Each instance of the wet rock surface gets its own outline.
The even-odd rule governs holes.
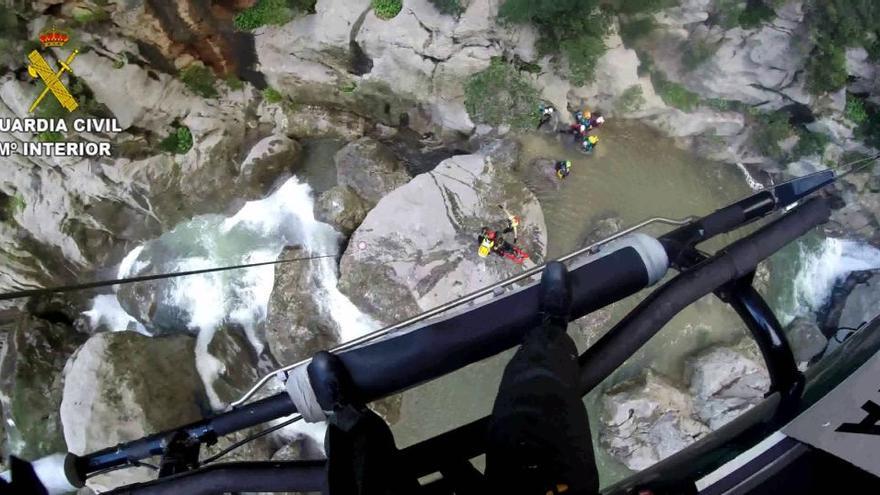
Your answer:
[[[221,403],[227,404],[238,399],[261,378],[264,366],[253,343],[249,341],[244,329],[236,325],[225,325],[216,330],[207,346],[207,353],[218,361],[221,366],[217,377],[209,384]]]
[[[287,364],[294,363],[311,356],[318,351],[331,348],[340,341],[340,328],[329,312],[329,308],[318,299],[314,290],[321,275],[313,263],[281,264],[276,269],[273,290],[269,301],[267,318],[265,326],[266,338],[271,353],[280,362]],[[283,250],[280,257],[285,258],[294,258],[308,255],[308,251],[300,247],[288,247]]]
[[[803,367],[809,363],[813,358],[822,354],[825,350],[828,344],[828,340],[822,332],[818,324],[810,318],[802,317],[797,317],[785,328],[785,334],[792,349],[796,363]]]
[[[321,194],[316,202],[314,209],[315,218],[320,221],[331,225],[345,235],[349,235],[362,223],[369,209],[364,200],[350,186],[336,186]]]
[[[335,157],[338,184],[342,186],[348,186],[369,205],[374,205],[388,193],[408,182],[409,176],[404,167],[391,150],[379,142],[370,138],[363,138],[347,145],[338,152]]]

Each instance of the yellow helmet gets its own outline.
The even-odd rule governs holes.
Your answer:
[[[599,139],[597,136],[594,136],[592,135],[588,137],[588,141],[592,144],[594,145],[598,143]]]

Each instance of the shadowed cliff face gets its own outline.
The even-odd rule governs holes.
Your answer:
[[[167,2],[160,0],[143,0],[126,9],[119,8],[111,14],[113,21],[139,43],[150,47],[149,54],[158,59],[150,61],[157,66],[173,66],[176,59],[187,55],[200,60],[214,69],[218,75],[242,75],[255,59],[252,35],[234,31],[232,20],[235,13],[254,4],[256,0],[230,0],[222,1],[200,0],[189,0],[178,2]]]

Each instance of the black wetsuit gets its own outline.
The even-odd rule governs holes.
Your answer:
[[[599,483],[592,445],[588,416],[577,387],[579,371],[575,344],[565,331],[565,327],[558,323],[548,322],[527,334],[519,350],[506,367],[492,413],[486,460],[486,477],[492,493],[540,494],[557,493],[558,484],[567,495],[598,494]]]
[[[578,387],[579,369],[575,344],[566,332],[567,311],[551,309],[542,314],[542,324],[525,334],[519,349],[505,368],[493,409],[487,437],[486,474],[482,475],[468,462],[462,461],[438,467],[457,495],[496,494],[538,495],[562,493],[569,495],[593,495],[598,493],[599,483],[592,446],[589,422]],[[336,405],[328,427],[327,442],[329,495],[416,495],[421,492],[418,481],[407,474],[390,430],[383,420],[364,406]],[[327,363],[328,353],[319,353],[313,360],[309,372]],[[345,390],[350,379],[332,379],[330,389]],[[542,296],[544,300],[557,301],[561,298]],[[556,305],[567,309],[569,300]]]

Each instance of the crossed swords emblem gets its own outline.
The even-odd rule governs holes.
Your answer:
[[[40,104],[50,91],[64,108],[72,112],[78,107],[78,103],[71,93],[60,79],[65,72],[73,73],[70,65],[79,52],[75,49],[65,60],[59,60],[60,69],[57,72],[52,69],[49,64],[41,54],[35,50],[31,52],[28,56],[30,63],[28,66],[28,73],[33,78],[39,77],[46,86],[30,107],[29,112],[33,113],[37,106]]]

